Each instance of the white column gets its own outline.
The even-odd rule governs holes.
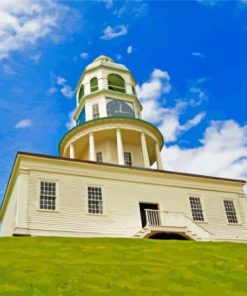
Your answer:
[[[69,149],[69,154],[70,158],[74,159],[75,157],[75,152],[74,145],[72,144],[70,144]]]
[[[157,141],[155,144],[156,157],[157,165],[157,169],[162,170],[163,170],[163,165],[160,153],[159,144]]]
[[[144,133],[142,131],[141,136],[141,143],[142,151],[143,155],[144,165],[145,168],[149,168],[150,166],[150,162],[148,152],[146,140],[146,137]]]
[[[89,160],[91,161],[95,161],[95,146],[94,135],[93,133],[89,133]]]
[[[98,84],[99,90],[106,89],[105,84],[105,79],[103,75],[101,74],[98,78]]]
[[[126,93],[128,94],[132,94],[132,88],[131,84],[126,83],[125,87],[126,89]]]
[[[124,160],[123,149],[122,138],[120,129],[116,129],[116,135],[117,143],[117,147],[118,163],[120,165],[124,165]]]

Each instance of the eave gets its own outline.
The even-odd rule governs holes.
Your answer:
[[[159,145],[161,150],[164,144],[164,138],[159,129],[150,123],[141,119],[129,117],[101,117],[103,118],[99,118],[88,121],[80,125],[78,125],[73,128],[67,132],[59,142],[58,152],[61,156],[62,147],[62,143],[82,128],[85,128],[91,125],[107,122],[112,122],[116,121],[132,123],[147,127],[154,133],[156,134],[159,140]]]

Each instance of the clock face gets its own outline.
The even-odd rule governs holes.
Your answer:
[[[124,101],[116,100],[112,100],[107,103],[107,112],[108,116],[128,117],[135,117],[133,109],[132,104]]]

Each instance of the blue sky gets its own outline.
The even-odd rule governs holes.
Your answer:
[[[70,118],[75,106],[73,91],[85,66],[102,53],[111,56],[116,62],[123,63],[132,71],[138,83],[138,94],[144,107],[143,116],[161,129],[166,141],[166,146],[162,152],[165,169],[239,178],[247,178],[247,129],[246,114],[247,80],[247,1],[139,1],[108,1],[2,0],[0,4],[0,116],[1,120],[0,139],[1,150],[0,167],[0,201],[1,201],[17,150],[56,155],[59,141],[71,125]]]

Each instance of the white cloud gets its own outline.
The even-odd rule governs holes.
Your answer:
[[[60,91],[62,95],[68,98],[72,98],[74,95],[74,93],[72,89],[67,82],[67,81],[64,77],[60,76],[57,76],[53,74],[52,80],[53,84],[48,90],[47,93],[49,96],[54,94],[59,91]]]
[[[20,129],[20,128],[22,129],[27,128],[31,126],[32,122],[30,119],[23,119],[19,121],[15,126],[16,129]]]
[[[127,51],[128,54],[131,54],[133,51],[133,46],[131,45],[129,46],[128,46],[126,51]]]
[[[56,83],[59,85],[65,85],[66,83],[66,79],[62,77],[58,76],[57,78],[56,76]]]
[[[198,0],[199,3],[209,6],[215,6],[223,0]]]
[[[47,92],[48,95],[52,95],[57,92],[57,88],[55,87],[50,87]]]
[[[32,0],[1,0],[0,3],[0,58],[7,58],[11,51],[22,49],[28,45],[33,45],[37,40],[46,36],[52,29],[56,25],[57,15],[55,12],[55,2],[44,0],[43,2]]]
[[[69,98],[72,98],[74,94],[73,91],[69,85],[65,85],[61,88],[61,92],[65,97]]]
[[[59,76],[55,76],[54,79],[55,82],[58,87],[59,85],[60,91],[64,97],[71,98],[74,96],[74,93],[72,89],[68,84],[66,79],[63,77]],[[54,94],[57,90],[57,88],[55,86],[51,86],[48,91],[48,95],[50,95]]]
[[[113,15],[117,17],[118,18],[130,17],[131,16],[135,18],[136,19],[146,15],[148,10],[148,3],[143,3],[144,1],[140,0],[142,1],[137,0],[139,1],[118,1],[118,3],[122,3],[123,4],[122,6],[116,5],[119,7],[114,10]]]
[[[85,52],[82,52],[80,55],[81,58],[84,59],[88,59],[89,53]]]
[[[200,123],[204,118],[206,114],[205,112],[200,112],[192,118],[187,120],[183,125],[181,122],[181,116],[186,108],[190,107],[190,102],[182,99],[178,100],[177,101],[174,106],[168,107],[164,106],[164,96],[168,94],[171,90],[170,77],[168,73],[159,69],[154,69],[151,75],[149,80],[141,85],[137,85],[137,92],[141,102],[143,106],[143,110],[142,114],[144,119],[153,123],[157,125],[163,134],[166,142],[172,142],[176,141],[179,136]]]
[[[108,26],[103,30],[103,34],[100,38],[105,40],[109,40],[117,38],[121,36],[123,36],[127,34],[128,30],[126,26],[124,25],[120,25],[115,27]]]
[[[145,82],[141,85],[137,85],[137,89],[138,97],[139,97],[141,101],[146,101],[144,100],[152,101],[152,97],[155,101],[156,100],[164,93],[168,93],[171,89],[170,80],[169,74],[165,71],[163,71],[159,69],[154,69],[148,82]]]
[[[73,109],[68,115],[69,116],[69,120],[66,124],[67,129],[72,129],[76,124],[73,118],[74,114],[76,110],[77,109]]]
[[[204,54],[200,52],[193,52],[192,55],[196,57],[205,58],[205,54]]]
[[[6,65],[6,64],[1,68],[3,68],[3,72],[8,75],[15,75],[16,73],[10,65]]]
[[[100,0],[105,3],[106,3],[106,8],[108,9],[112,8],[113,4],[113,0]]]
[[[192,107],[196,107],[199,106],[208,99],[207,95],[204,90],[203,91],[201,87],[195,86],[197,87],[191,87],[189,90],[189,92],[193,95],[195,95],[195,97],[189,99],[189,103]]]
[[[164,136],[166,142],[175,142],[181,134],[185,133],[186,132],[192,128],[196,126],[205,118],[206,114],[205,112],[201,112],[197,114],[191,119],[187,120],[184,124],[182,124],[180,119],[181,115],[183,112],[188,106],[188,104],[184,101],[178,101],[176,105],[174,107],[170,108],[163,108],[162,112],[163,110],[162,120],[158,126],[160,130]]]
[[[233,120],[228,120],[226,121],[212,121],[205,131],[204,135],[200,142],[201,143],[198,147],[185,149],[175,145],[163,149],[162,154],[164,161],[166,165],[166,169],[171,170],[187,172],[231,178],[247,178],[247,125],[241,126]]]
[[[121,54],[117,54],[116,57],[119,61],[120,60],[122,59],[122,55]]]
[[[206,112],[201,111],[185,122],[181,124],[181,117],[187,108],[194,107],[191,103],[191,99],[183,100],[177,100],[174,106],[167,107],[164,103],[164,98],[167,94],[164,90],[164,85],[170,85],[170,76],[167,72],[156,68],[152,73],[149,80],[141,85],[137,86],[137,91],[143,107],[143,119],[155,123],[164,136],[165,142],[170,144],[162,149],[162,156],[166,171],[167,170],[224,177],[247,179],[247,125],[240,126],[235,120],[217,121],[211,121],[197,147],[191,148],[180,147],[176,142],[182,134],[199,124],[206,117]],[[191,87],[189,92],[198,95],[199,99],[205,95],[200,84],[207,80],[203,78],[203,80],[198,81],[200,87],[196,86]],[[172,88],[170,86],[166,89]]]
[[[40,54],[33,54],[35,55],[31,55],[30,59],[34,62],[37,63],[39,63],[40,59],[41,61],[42,55]]]

